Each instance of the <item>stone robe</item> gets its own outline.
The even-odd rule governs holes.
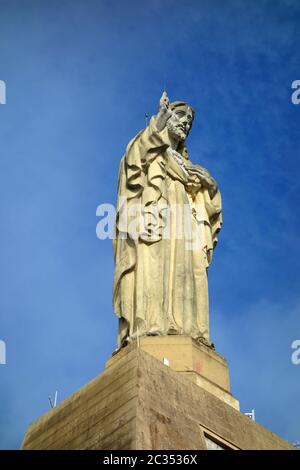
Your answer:
[[[217,235],[221,226],[221,197],[219,191],[211,198],[207,189],[200,185],[192,195],[188,185],[188,167],[193,165],[188,159],[187,148],[183,144],[179,155],[184,163],[174,156],[170,145],[168,129],[157,132],[154,116],[147,127],[131,140],[121,161],[119,174],[117,214],[116,219],[116,237],[113,242],[115,263],[114,288],[113,298],[114,310],[119,319],[119,347],[139,335],[166,335],[170,334],[187,335],[201,341],[209,342],[209,314],[207,268],[211,262],[213,250],[217,242]]]

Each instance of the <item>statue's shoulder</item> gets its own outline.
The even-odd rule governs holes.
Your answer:
[[[127,145],[125,155],[125,157],[127,153],[128,154],[136,142],[137,144],[142,135],[145,131],[145,129],[142,129],[142,130],[137,133],[139,134],[137,134],[131,139]]]

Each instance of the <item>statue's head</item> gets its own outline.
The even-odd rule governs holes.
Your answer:
[[[167,120],[167,127],[170,133],[175,139],[181,141],[179,142],[184,142],[187,137],[192,126],[193,121],[195,112],[193,108],[186,103],[181,101],[177,101],[170,104],[170,108],[173,112],[171,117]]]

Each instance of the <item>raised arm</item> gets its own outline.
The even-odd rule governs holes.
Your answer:
[[[155,119],[156,120],[155,124],[158,131],[158,132],[162,131],[165,127],[168,120],[172,115],[172,112],[169,107],[170,103],[166,91],[164,91],[160,99],[159,104],[159,111]]]

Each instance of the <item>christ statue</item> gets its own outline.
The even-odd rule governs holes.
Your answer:
[[[207,271],[210,264],[222,222],[221,196],[216,181],[205,168],[190,161],[186,145],[186,140],[192,127],[195,114],[193,107],[182,101],[170,102],[165,91],[159,102],[159,110],[156,116],[152,117],[148,125],[130,141],[120,164],[115,238],[113,243],[114,247],[115,268],[113,301],[115,313],[119,319],[118,347],[121,348],[139,336],[149,335],[153,336],[182,335],[188,336],[212,348],[209,332],[209,312]]]

